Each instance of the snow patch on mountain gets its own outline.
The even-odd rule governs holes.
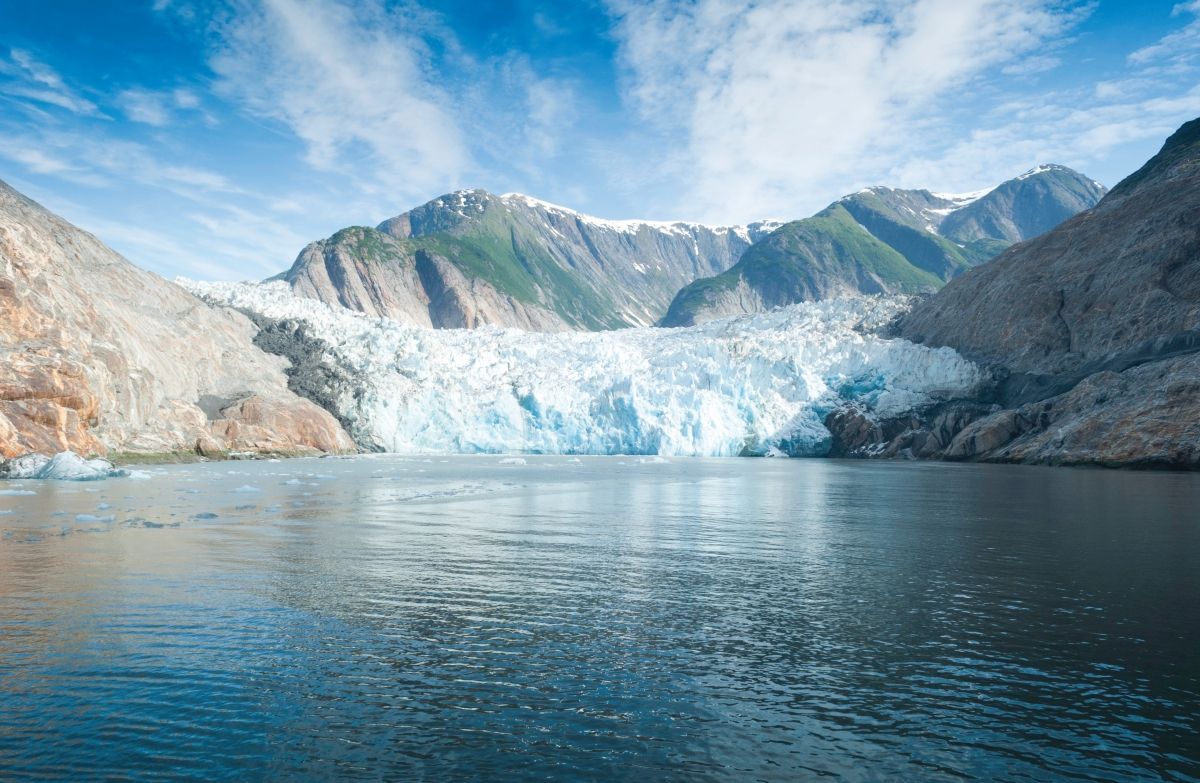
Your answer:
[[[342,417],[375,448],[395,452],[619,454],[723,456],[781,451],[794,455],[821,455],[828,449],[830,436],[823,424],[826,413],[851,401],[880,416],[890,416],[939,400],[969,395],[983,380],[982,370],[953,351],[879,337],[872,332],[909,306],[904,298],[864,298],[807,303],[757,315],[719,320],[684,329],[645,328],[593,333],[534,333],[491,327],[469,330],[431,330],[336,308],[293,295],[285,285],[180,282],[183,286],[211,303],[252,311],[271,320],[298,320],[328,345],[325,359],[355,379],[359,387],[339,402]]]
[[[953,211],[977,201],[992,192],[996,187],[991,187],[964,193],[945,193],[935,192],[930,194],[936,198],[947,201],[954,202],[954,206],[950,207],[947,211]]]
[[[1042,164],[1031,169],[1016,177],[1017,180],[1024,180],[1040,174],[1046,173],[1057,170],[1061,170],[1065,167],[1058,166],[1053,164]]]
[[[719,233],[732,233],[750,242],[751,236],[748,226],[714,226],[688,221],[657,221],[636,219],[624,220],[612,220],[590,216],[567,207],[548,202],[520,193],[504,193],[499,198],[505,202],[516,203],[569,217],[587,225],[611,229],[625,233],[636,234],[644,228],[648,228],[685,236],[691,235],[697,230],[707,230]],[[784,224],[780,220],[763,220],[750,225],[766,234]]]

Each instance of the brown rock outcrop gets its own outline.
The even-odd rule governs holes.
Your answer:
[[[192,450],[201,439],[223,450],[257,450],[313,452],[353,450],[354,444],[328,412],[288,391],[284,360],[264,353],[251,343],[257,329],[242,315],[208,306],[177,286],[136,267],[98,241],[0,182],[0,456],[71,450],[82,454],[121,451],[162,452]],[[199,405],[204,398],[225,400],[224,412],[214,420]]]

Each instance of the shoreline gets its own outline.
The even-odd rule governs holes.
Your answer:
[[[782,457],[759,455],[714,456],[710,455],[669,455],[630,453],[608,454],[587,454],[516,452],[429,452],[415,453],[359,451],[344,453],[263,452],[259,453],[240,452],[219,456],[208,456],[187,452],[122,452],[106,458],[117,467],[186,464],[213,462],[256,461],[372,457],[423,458],[475,457],[518,458],[540,457],[613,458],[644,459],[767,460],[828,461],[842,463],[927,464],[952,465],[986,465],[1138,472],[1200,474],[1200,465],[1174,463],[1163,460],[1154,460],[1116,463],[1085,459],[1053,462],[1041,462],[983,459],[968,459],[962,460],[836,455]]]

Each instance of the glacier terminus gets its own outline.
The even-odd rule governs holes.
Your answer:
[[[330,373],[355,380],[323,403],[345,424],[362,447],[397,453],[427,452],[695,456],[775,455],[822,456],[831,444],[823,418],[837,407],[852,404],[876,416],[892,416],[942,400],[966,397],[984,381],[984,370],[949,348],[934,349],[876,335],[875,331],[908,306],[905,297],[858,297],[792,305],[767,313],[720,319],[687,329],[638,328],[592,333],[537,333],[496,327],[436,330],[357,313],[294,295],[284,284],[179,282],[209,303],[231,306],[266,322],[287,322],[300,327],[315,342]]]

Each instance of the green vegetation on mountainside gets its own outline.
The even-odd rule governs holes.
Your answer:
[[[448,231],[400,239],[371,228],[353,227],[339,231],[326,241],[365,263],[411,265],[419,249],[445,259],[456,267],[469,279],[482,281],[518,301],[551,309],[568,322],[590,329],[608,329],[626,326],[610,298],[590,285],[580,276],[560,266],[545,250],[537,238],[514,221],[508,220],[495,209],[488,209],[476,219],[459,223]]]
[[[742,280],[758,293],[768,306],[818,298],[835,291],[855,290],[912,293],[936,290],[944,282],[939,276],[913,265],[904,255],[864,229],[843,205],[836,204],[816,216],[786,224],[747,250],[736,265],[720,275],[695,281],[684,288],[673,302],[664,322],[669,325],[688,323],[699,310],[719,299],[722,294],[734,290]]]

